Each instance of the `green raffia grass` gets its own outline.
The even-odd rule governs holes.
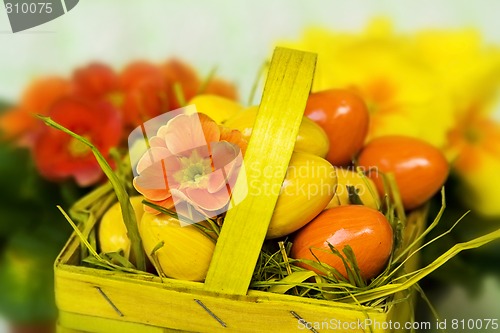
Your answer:
[[[134,266],[119,254],[115,253],[98,254],[95,248],[91,245],[87,239],[70,217],[59,205],[57,207],[65,218],[70,224],[79,238],[82,243],[86,247],[90,254],[90,256],[84,259],[83,258],[84,262],[90,263],[94,266],[100,267],[105,269],[140,275],[145,277],[152,278],[155,276],[142,270],[138,270],[134,268]],[[118,263],[112,262],[117,261]]]
[[[152,263],[155,268],[160,279],[166,278],[166,276],[161,267],[161,265],[158,259],[156,252],[164,246],[164,241],[161,241],[154,247],[150,254],[151,259]]]

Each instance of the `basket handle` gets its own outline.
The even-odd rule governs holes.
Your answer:
[[[228,211],[213,256],[204,285],[205,290],[224,294],[243,295],[247,293],[255,267],[279,194],[293,150],[307,100],[311,88],[316,62],[316,54],[283,48],[276,48],[273,55],[262,98],[244,160],[245,177],[238,177],[232,197],[246,196],[244,200]]]

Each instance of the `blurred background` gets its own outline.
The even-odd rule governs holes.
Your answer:
[[[216,68],[216,76],[235,85],[225,89],[213,87],[218,94],[232,96],[236,92],[242,102],[246,103],[261,68],[277,44],[319,52],[319,59],[315,90],[337,87],[356,86],[374,112],[386,125],[377,130],[381,134],[402,131],[425,139],[443,149],[454,164],[453,176],[447,185],[450,205],[441,227],[434,236],[442,232],[469,208],[472,212],[451,235],[425,252],[423,260],[428,262],[458,241],[463,241],[497,228],[500,223],[500,128],[500,103],[497,96],[500,85],[500,2],[495,0],[398,0],[304,1],[295,0],[213,1],[190,0],[182,1],[82,0],[73,10],[51,22],[20,33],[12,34],[5,10],[0,9],[0,110],[25,109],[27,87],[41,77],[56,76],[70,78],[74,70],[97,60],[118,71],[137,59],[160,65],[174,57],[193,68],[200,81]],[[0,332],[8,332],[8,322],[19,326],[50,322],[56,314],[52,305],[52,262],[68,237],[70,229],[55,210],[56,203],[68,206],[87,191],[85,181],[59,181],[39,170],[40,165],[26,147],[30,138],[18,135],[27,128],[16,128],[19,118],[4,121],[0,128],[12,136],[1,143],[0,161]],[[422,283],[432,303],[444,319],[500,319],[500,249],[498,244],[461,255]],[[426,305],[420,302],[418,319],[431,318]],[[34,93],[38,101],[51,92],[43,90]],[[373,82],[393,88],[371,89]]]

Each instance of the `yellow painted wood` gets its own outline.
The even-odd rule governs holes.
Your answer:
[[[71,313],[63,311],[59,313],[59,325],[67,330],[77,330],[85,332],[100,333],[109,333],[113,332],[126,333],[165,333],[166,329],[159,327],[152,326],[140,323],[134,323],[118,320],[96,317],[91,317],[79,314]]]
[[[163,288],[183,292],[191,292],[200,295],[213,295],[213,293],[206,291],[203,287],[203,283],[165,278],[160,278],[157,276],[146,276],[138,275],[80,266],[74,260],[79,249],[79,238],[73,234],[58,258],[55,265],[55,270],[56,282],[60,279],[67,279],[69,276],[72,279],[81,279],[90,283],[96,278],[100,278],[110,280],[129,281],[139,285],[148,285],[159,288]],[[289,302],[297,302],[325,306],[329,306],[349,310],[362,311],[366,310],[377,311],[377,309],[355,305],[347,303],[313,299],[272,293],[255,290],[249,290],[247,297],[232,295],[225,295],[224,297],[237,300],[242,299],[253,302],[259,299],[268,299]],[[67,292],[56,284],[56,297]]]
[[[316,304],[303,302],[299,297],[260,292],[258,297],[229,295],[218,297],[201,289],[205,294],[189,290],[179,291],[164,287],[159,283],[139,281],[132,278],[113,279],[68,271],[61,266],[56,275],[57,305],[62,312],[60,323],[64,327],[92,332],[126,332],[131,331],[140,332],[151,332],[151,326],[197,332],[214,332],[223,330],[223,326],[194,300],[199,300],[227,325],[224,331],[233,332],[290,332],[299,331],[299,322],[290,311],[292,311],[308,322],[321,322],[333,320],[349,322],[363,321],[367,318],[381,322],[387,319],[387,313],[359,307],[355,311],[355,305],[350,309],[338,307],[336,302],[320,301]],[[119,311],[119,314],[95,288],[100,288]],[[88,317],[73,317],[65,321],[68,312]],[[133,323],[130,329],[123,329],[125,323]],[[351,332],[362,332],[361,328]],[[270,297],[259,297],[264,294]],[[378,329],[373,332],[384,332]],[[142,324],[148,327],[137,326]],[[113,321],[119,321],[113,325]]]
[[[56,333],[90,333],[80,330],[76,330],[62,326],[62,324],[58,323],[56,326]]]
[[[219,293],[245,295],[247,292],[251,279],[267,230],[291,156],[311,86],[316,62],[315,54],[277,47],[272,59],[259,110],[244,160],[246,177],[239,177],[234,190],[234,197],[247,196],[244,200],[228,211],[205,282],[205,289]]]
[[[91,283],[97,278],[127,282],[136,284],[135,288],[141,288],[141,286],[148,286],[180,292],[188,292],[198,296],[214,296],[214,294],[203,289],[203,284],[197,282],[183,281],[172,279],[162,279],[158,278],[150,279],[145,278],[135,275],[90,268],[66,265],[60,265],[56,271],[56,283],[60,279],[81,279],[86,282]],[[334,302],[330,300],[320,300],[309,298],[304,298],[288,295],[278,294],[254,290],[250,290],[247,295],[242,296],[234,295],[226,295],[220,296],[226,299],[238,300],[254,302],[264,299],[272,301],[277,301],[288,302],[292,304],[296,302],[306,304],[311,304],[317,306],[326,306],[344,310],[378,312],[385,312],[378,308],[374,308],[359,306],[354,304],[339,302]],[[56,296],[64,292],[57,284],[56,286]],[[67,309],[61,306],[60,309]]]

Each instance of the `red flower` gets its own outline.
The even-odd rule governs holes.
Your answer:
[[[41,174],[51,180],[58,181],[73,177],[80,186],[89,186],[100,180],[103,174],[92,153],[87,146],[63,132],[46,126],[40,133],[34,147],[34,159]],[[49,115],[53,120],[72,131],[90,140],[99,150],[103,154],[107,154],[109,149],[118,145],[122,134],[122,126],[120,114],[111,104],[104,101],[94,102],[72,98],[64,98],[59,101],[51,108]]]
[[[204,93],[216,95],[227,98],[233,100],[238,100],[238,95],[234,84],[228,82],[218,78],[214,78],[208,82],[207,86]]]
[[[85,67],[79,68],[73,72],[73,76],[74,90],[76,95],[85,98],[93,100],[102,98],[115,92],[118,87],[118,78],[114,71],[109,66],[99,63],[91,63]]]
[[[119,82],[120,88],[123,94],[123,104],[122,106],[125,123],[133,127],[137,126],[147,120],[155,117],[168,110],[166,104],[164,90],[165,92],[165,83],[162,77],[160,69],[158,67],[146,62],[134,62],[124,69],[119,78]]]
[[[157,66],[147,62],[134,62],[124,69],[119,78],[120,88],[123,93],[123,104],[122,106],[125,122],[129,127],[133,128],[148,120],[168,111],[182,107],[174,86],[178,85],[186,102],[192,99],[198,92],[201,86],[201,82],[194,69],[184,63],[174,59],[160,66]],[[220,95],[229,98],[236,99],[236,91],[234,86],[219,79],[213,79],[207,85],[205,92]]]
[[[182,107],[179,102],[178,97],[175,92],[175,86],[177,83],[180,87],[185,101],[188,101],[196,95],[201,83],[194,69],[186,64],[176,59],[172,59],[164,64],[162,67],[162,71],[166,84],[166,93],[169,109],[167,110],[173,110]]]
[[[172,59],[163,65],[162,68],[167,84],[167,98],[169,105],[169,110],[173,110],[182,107],[180,105],[174,89],[175,84],[179,84],[182,90],[183,97],[187,102],[197,95],[200,91],[202,82],[193,68],[178,60]],[[236,90],[234,85],[218,78],[213,78],[207,83],[203,93],[217,95],[231,99],[236,100],[237,96]]]
[[[174,87],[178,84],[186,101],[194,97],[200,89],[201,82],[196,73],[191,67],[177,60],[172,60],[162,65],[156,65],[143,61],[135,62],[126,67],[118,76],[109,66],[99,63],[93,63],[75,70],[70,80],[58,77],[50,77],[35,81],[26,91],[18,105],[0,116],[0,140],[15,140],[18,144],[32,149],[41,174],[52,180],[60,180],[72,177],[81,185],[85,186],[96,182],[102,174],[90,151],[84,146],[64,133],[48,127],[33,117],[34,114],[49,115],[57,122],[81,135],[88,137],[104,153],[121,142],[122,126],[132,129],[146,121],[166,112],[182,106]],[[205,92],[218,94],[230,98],[236,98],[234,86],[219,80],[215,79],[207,84]]]
[[[31,146],[36,133],[41,124],[33,116],[33,114],[41,114],[45,115],[55,102],[64,96],[66,96],[70,93],[71,85],[69,81],[59,77],[48,77],[33,82],[26,90],[22,97],[19,105],[11,110],[3,114],[0,118],[0,126],[1,138],[5,140],[18,140],[22,145]]]

